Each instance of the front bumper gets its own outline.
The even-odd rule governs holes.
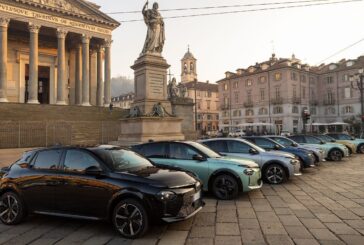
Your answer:
[[[303,163],[302,163],[304,168],[314,167],[315,165],[315,158],[313,154],[311,154],[309,155],[303,159]]]
[[[260,189],[263,185],[262,177],[260,168],[251,168],[254,170],[253,174],[249,176],[242,173],[240,177],[243,185],[243,192],[252,191],[250,190]]]
[[[292,173],[289,175],[293,176],[291,175],[296,176],[300,176],[302,175],[300,161],[296,159],[295,161],[297,161],[293,164],[290,163],[292,167]]]

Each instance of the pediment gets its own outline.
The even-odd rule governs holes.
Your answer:
[[[81,19],[100,23],[115,27],[119,26],[120,23],[99,10],[99,7],[95,4],[89,1],[83,0],[15,0],[16,2],[30,6],[34,7],[40,10],[42,9],[48,12],[51,11],[66,16],[77,17]]]

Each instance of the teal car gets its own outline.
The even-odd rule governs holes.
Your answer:
[[[336,143],[327,143],[318,138],[314,136],[308,135],[293,135],[295,136],[291,136],[287,137],[289,138],[300,144],[306,145],[318,145],[324,149],[325,153],[325,159],[332,161],[341,161],[343,157],[347,157],[350,155],[348,149],[345,145]]]
[[[203,182],[203,191],[210,191],[219,199],[225,200],[234,199],[241,192],[247,192],[262,187],[261,172],[259,166],[254,161],[248,160],[242,158],[222,156],[209,148],[197,142],[185,141],[183,142],[177,141],[171,142],[154,142],[133,146],[132,149],[138,153],[146,157],[159,167],[174,168],[190,172],[199,178]]]
[[[355,144],[356,148],[356,152],[359,153],[364,154],[364,139],[358,139],[351,136],[347,134],[343,133],[329,133],[327,135],[337,140],[344,141],[344,140],[352,143]]]

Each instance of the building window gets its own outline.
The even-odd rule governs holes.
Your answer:
[[[264,115],[268,114],[268,112],[267,108],[260,108],[258,113],[260,114],[258,115]]]
[[[303,83],[306,83],[306,75],[302,74],[300,77],[300,81]]]
[[[207,105],[207,109],[210,110],[211,106],[211,101],[206,101]]]
[[[293,106],[292,109],[292,113],[297,114],[299,113],[299,110],[297,106]]]
[[[278,72],[274,74],[275,81],[278,81],[282,80],[282,73]]]
[[[332,84],[333,82],[333,77],[329,76],[330,77],[326,77],[326,83],[328,84]]]
[[[279,107],[274,107],[273,110],[273,114],[282,114],[283,112],[283,107],[277,106]]]
[[[335,108],[333,107],[329,107],[325,109],[325,113],[326,115],[335,114],[336,112]]]
[[[354,108],[351,106],[348,106],[344,107],[344,112],[345,114],[349,114],[354,113]]]
[[[302,87],[302,98],[305,99],[306,97],[306,87]]]
[[[276,87],[275,90],[275,95],[276,99],[277,99],[281,98],[280,89],[280,87]]]
[[[212,96],[212,92],[210,91],[207,92],[207,97],[211,98]]]
[[[254,111],[251,109],[247,109],[245,115],[248,116],[254,116]]]
[[[250,79],[249,78],[246,82],[246,86],[248,87],[252,86],[252,80]]]
[[[237,104],[239,103],[239,92],[235,92],[234,95],[236,105]]]
[[[259,79],[260,83],[265,83],[266,81],[266,77],[265,76],[261,76]]]
[[[263,101],[265,100],[265,89],[260,89],[260,100]]]
[[[348,88],[344,88],[344,98],[347,99],[351,99],[353,97],[352,90],[350,87],[346,87]]]
[[[229,104],[229,98],[228,97],[224,97],[224,107],[227,108],[228,108]]]
[[[296,81],[297,81],[297,73],[295,72],[291,72],[291,80]]]
[[[316,115],[317,113],[317,111],[316,107],[311,107],[310,110],[311,115]]]
[[[197,101],[197,108],[200,109],[201,109],[201,101]]]
[[[238,81],[234,82],[234,89],[237,89],[238,87],[238,82],[236,82]]]
[[[228,89],[228,84],[226,82],[224,85],[224,91],[227,91]]]
[[[212,120],[212,115],[207,115],[207,120]]]
[[[293,98],[297,98],[297,88],[294,84],[292,94]]]
[[[252,103],[252,92],[251,91],[247,91],[247,101],[248,103]]]

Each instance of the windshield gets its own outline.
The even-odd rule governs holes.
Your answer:
[[[295,142],[291,140],[290,139],[277,137],[278,138],[273,138],[273,140],[284,146],[288,147],[293,146],[293,142],[294,144]]]
[[[306,136],[306,139],[307,143],[312,144],[321,144],[322,142],[319,138],[311,136]]]
[[[325,141],[328,142],[335,142],[337,141],[333,138],[329,136],[325,135],[321,135],[317,137],[320,138],[320,139]]]
[[[194,147],[205,154],[206,155],[208,156],[206,157],[213,158],[220,158],[221,156],[221,155],[207,147],[199,143],[195,142],[188,142],[188,144]]]
[[[340,140],[352,140],[352,137],[350,135],[344,134],[340,134],[339,137]]]
[[[126,150],[110,150],[109,152],[113,167],[115,171],[125,171],[137,168],[140,168],[149,167],[153,165],[146,159],[140,156],[134,152]]]

